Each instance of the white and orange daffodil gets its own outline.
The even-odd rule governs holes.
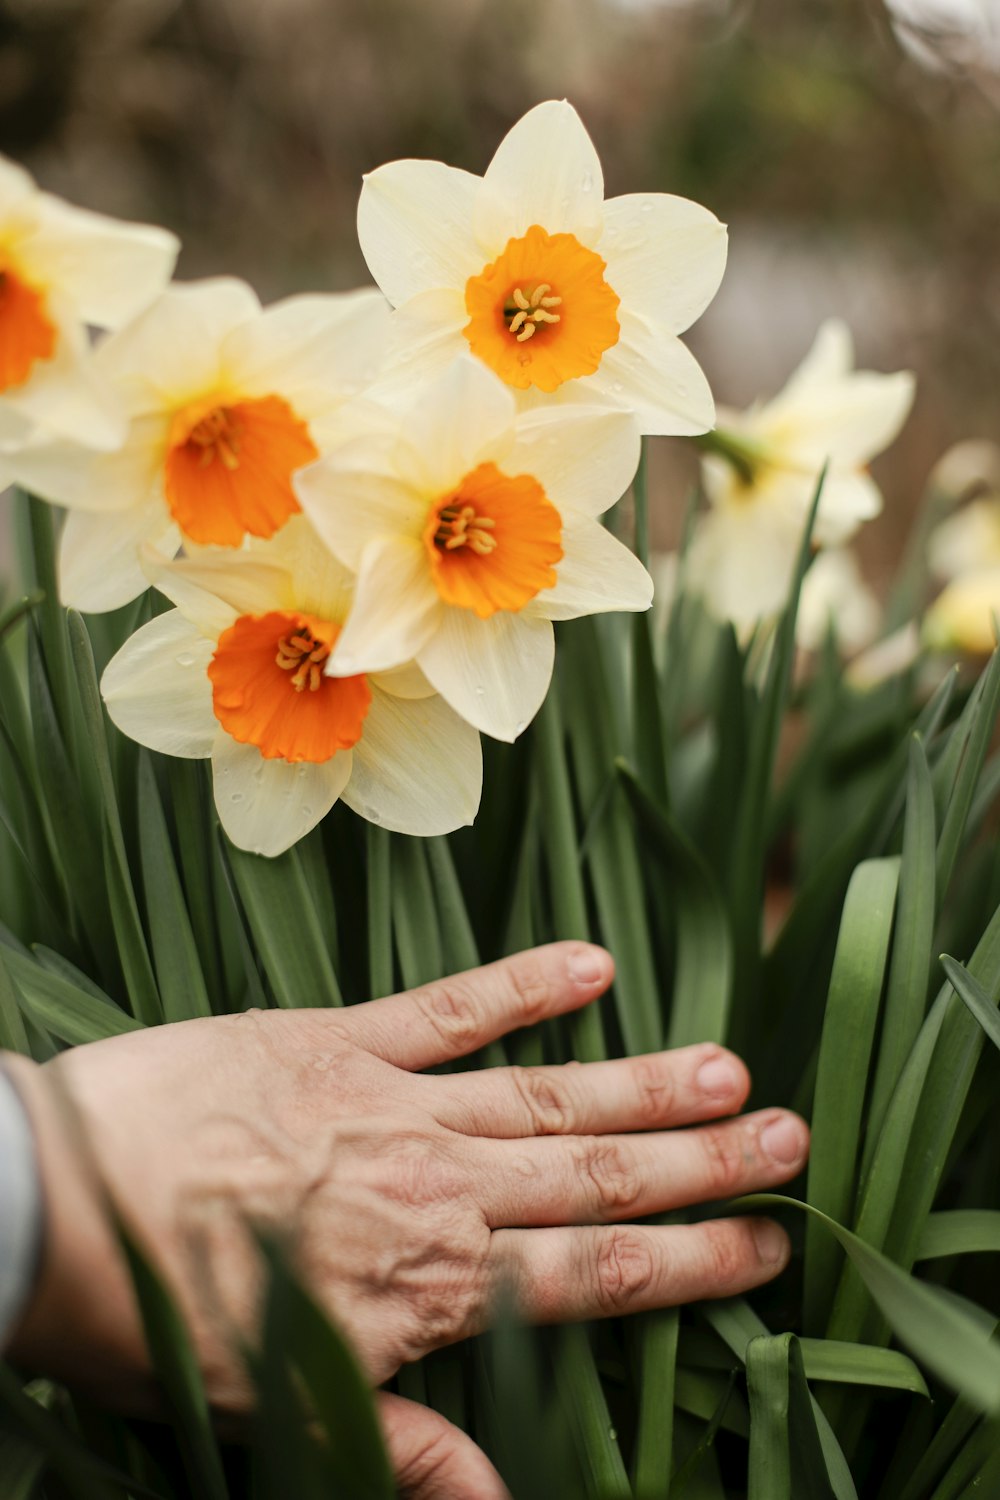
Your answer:
[[[361,816],[394,831],[420,835],[444,834],[473,821],[481,797],[482,767],[479,735],[446,705],[416,668],[347,677],[326,676],[322,668],[344,625],[351,603],[351,576],[316,540],[305,518],[296,517],[270,542],[253,543],[237,555],[213,548],[172,564],[145,553],[151,579],[178,606],[141,627],[122,647],[104,672],[100,687],[111,718],[127,736],[156,751],[189,758],[211,758],[217,811],[226,834],[240,848],[272,857],[284,851],[317,824],[339,798]]]
[[[689,586],[703,595],[713,612],[745,629],[781,610],[786,601],[806,519],[821,469],[828,467],[813,536],[816,546],[837,546],[847,540],[861,523],[879,514],[883,499],[865,465],[895,439],[912,406],[915,384],[911,372],[888,374],[853,370],[852,334],[841,320],[829,320],[820,327],[812,349],[781,392],[770,401],[741,412],[719,410],[719,431],[705,441],[711,450],[702,460],[703,483],[711,506],[697,524],[688,559]]]
[[[69,509],[60,552],[60,589],[64,603],[91,613],[117,608],[147,588],[139,557],[145,542],[172,554],[181,542],[238,548],[248,536],[271,537],[299,508],[290,480],[296,469],[315,460],[335,439],[339,412],[377,373],[387,339],[389,310],[378,292],[295,296],[263,309],[251,287],[236,279],[220,278],[169,287],[135,322],[106,340],[93,359],[128,413],[129,427],[122,447],[114,453],[88,453],[72,442],[33,441],[9,462],[14,477],[35,493]]]
[[[0,452],[16,450],[38,427],[95,448],[113,449],[124,435],[124,417],[90,357],[87,324],[109,329],[119,328],[161,292],[172,274],[179,246],[176,237],[159,227],[125,223],[70,205],[38,188],[27,171],[0,157]]]
[[[358,575],[352,612],[326,667],[337,674],[383,670],[414,659],[436,689],[470,724],[499,739],[513,740],[536,713],[548,688],[554,660],[553,621],[605,610],[645,610],[652,601],[652,580],[637,559],[597,520],[625,491],[637,467],[640,439],[632,414],[612,409],[562,406],[518,413],[512,393],[486,368],[466,355],[433,380],[410,405],[296,477],[296,488],[304,509],[330,550]]]
[[[644,433],[693,435],[712,427],[715,407],[704,374],[678,336],[701,315],[718,288],[726,262],[726,229],[708,210],[684,198],[663,194],[632,194],[605,201],[600,159],[576,111],[566,102],[549,101],[532,108],[506,135],[482,178],[433,160],[402,160],[383,165],[365,177],[358,210],[359,242],[373,276],[397,311],[394,346],[399,378],[406,383],[425,377],[462,351],[471,351],[526,401],[606,402],[634,410]]]

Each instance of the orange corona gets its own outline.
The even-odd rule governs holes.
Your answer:
[[[555,566],[563,557],[561,517],[536,479],[528,475],[507,476],[492,463],[482,463],[464,477],[457,488],[432,505],[422,534],[436,589],[444,602],[473,611],[480,618],[485,619],[500,611],[517,612],[541,591],[556,584]]]
[[[26,383],[38,361],[52,358],[56,345],[56,328],[45,312],[44,296],[9,268],[0,270],[0,392]]]
[[[175,415],[170,430],[164,474],[165,492],[170,511],[186,536],[199,544],[239,546],[247,533],[262,538],[271,537],[299,508],[291,483],[293,472],[319,457],[306,425],[282,398],[271,395],[253,399],[228,399],[212,396],[187,406]]]
[[[262,615],[242,615],[219,638],[208,672],[213,688],[213,709],[220,724],[237,742],[255,745],[265,759],[321,763],[360,740],[372,694],[365,675],[337,678],[324,675],[324,665],[341,630],[337,624],[303,613],[272,611]]]
[[[620,300],[604,278],[605,261],[567,232],[551,235],[535,224],[521,237],[510,239],[501,255],[466,283],[465,300],[469,321],[463,330],[472,352],[512,386],[523,390],[533,386],[550,393],[566,381],[595,373],[605,352],[619,340],[617,311]]]

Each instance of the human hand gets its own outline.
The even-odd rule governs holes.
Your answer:
[[[780,1184],[801,1170],[807,1151],[807,1128],[796,1116],[774,1109],[719,1123],[743,1105],[750,1083],[742,1062],[712,1044],[604,1063],[426,1076],[418,1071],[462,1056],[517,1027],[576,1009],[602,994],[613,976],[610,956],[581,943],[558,943],[407,993],[348,1008],[255,1012],[168,1025],[77,1048],[41,1068],[18,1058],[9,1061],[36,1128],[48,1219],[41,1283],[11,1352],[28,1365],[133,1406],[149,1367],[127,1276],[57,1086],[71,1101],[100,1179],[172,1287],[191,1329],[211,1403],[224,1411],[245,1410],[251,1394],[233,1334],[254,1329],[261,1271],[247,1223],[291,1231],[298,1268],[352,1343],[373,1384],[384,1382],[404,1363],[486,1327],[500,1290],[511,1288],[521,1315],[536,1322],[583,1319],[744,1292],[778,1274],[788,1259],[788,1239],[771,1221],[740,1218],[666,1227],[626,1226],[622,1221]],[[430,1412],[384,1396],[383,1418],[397,1471],[420,1495],[501,1495],[498,1479],[471,1442]]]

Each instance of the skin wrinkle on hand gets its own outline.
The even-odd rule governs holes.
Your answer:
[[[568,1012],[597,998],[612,980],[613,963],[601,950],[562,942],[417,991],[339,1010],[266,1011],[177,1023],[73,1049],[45,1067],[10,1059],[36,1131],[50,1222],[39,1290],[15,1337],[12,1355],[28,1367],[88,1388],[114,1404],[147,1410],[152,1391],[135,1308],[92,1174],[79,1171],[81,1131],[100,1179],[166,1277],[188,1321],[214,1408],[239,1414],[252,1399],[237,1342],[253,1332],[259,1315],[261,1269],[247,1221],[286,1230],[302,1275],[351,1343],[375,1387],[427,1352],[486,1328],[503,1288],[515,1287],[520,1314],[534,1322],[579,1319],[746,1291],[778,1274],[789,1252],[781,1231],[779,1260],[763,1260],[747,1218],[668,1226],[629,1225],[626,1220],[784,1183],[802,1169],[808,1140],[805,1124],[776,1109],[734,1119],[750,1089],[745,1068],[714,1044],[588,1065],[425,1074],[412,1071],[474,1051],[520,1024]],[[798,1132],[799,1154],[785,1163],[766,1157],[760,1136],[778,1118]],[[396,1428],[416,1442],[415,1417],[391,1404],[384,1409],[391,1449]],[[730,1062],[730,1090],[724,1094],[717,1065],[705,1091],[696,1079],[702,1065]],[[82,1130],[71,1133],[54,1097],[54,1081],[66,1092]],[[457,1461],[473,1463],[471,1440],[449,1428]],[[479,1453],[481,1495],[501,1494]]]

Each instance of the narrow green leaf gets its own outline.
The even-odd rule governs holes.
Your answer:
[[[125,860],[123,846],[106,821],[102,830],[102,852],[107,893],[117,950],[125,982],[126,995],[133,1014],[146,1025],[156,1024],[164,1019],[162,1003],[158,992],[129,869]]]
[[[93,1458],[74,1436],[41,1405],[26,1394],[14,1373],[5,1364],[0,1364],[0,1404],[8,1413],[22,1437],[44,1455],[47,1467],[57,1476],[72,1500],[130,1500],[124,1485],[106,1471],[106,1467]]]
[[[866,1169],[892,1093],[922,1024],[933,951],[933,940],[936,906],[936,832],[933,792],[926,760],[919,736],[911,737],[907,781],[907,795],[896,924],[883,1022],[870,1109],[866,1154],[862,1170]],[[830,1209],[835,1217],[840,1217],[839,1209]]]
[[[255,945],[279,1006],[287,1008],[342,1005],[343,1001],[324,938],[319,917],[295,847],[272,859],[249,853],[224,840],[224,849]]]
[[[657,1500],[668,1495],[668,1480],[673,1468],[673,1412],[676,1388],[679,1311],[674,1307],[643,1315],[637,1336],[639,1356],[637,1428],[633,1464],[633,1488],[640,1500]]]
[[[397,836],[393,842],[392,871],[392,907],[394,932],[404,987],[411,988],[441,977],[445,972],[442,941],[434,895],[422,842],[419,838]]]
[[[164,1019],[169,1022],[211,1015],[212,1011],[183,894],[150,757],[143,751],[139,761],[139,826],[143,887],[158,988],[162,999]]]
[[[980,688],[963,735],[961,759],[948,800],[937,851],[937,885],[942,898],[947,890],[959,852],[978,783],[990,744],[1000,705],[1000,652],[995,651],[980,681]]]
[[[723,1041],[726,1035],[732,978],[732,944],[728,918],[717,880],[697,849],[663,806],[659,806],[648,796],[626,764],[618,761],[618,769],[626,792],[633,806],[639,831],[671,875],[671,892],[675,912],[677,954],[667,1046],[678,1047],[702,1041]]]
[[[568,1419],[573,1431],[577,1456],[583,1468],[588,1500],[631,1500],[632,1493],[603,1390],[590,1347],[586,1330],[580,1324],[559,1328],[555,1334],[555,1370],[557,1387],[564,1401]]]
[[[1000,1049],[1000,1015],[995,1004],[968,971],[960,964],[948,955],[942,955],[941,962],[951,984],[987,1037]]]
[[[2,957],[27,1014],[60,1040],[78,1045],[142,1029],[142,1024],[112,1003],[97,999],[88,991],[68,982],[65,978],[22,956],[8,947],[4,947]]]
[[[15,1052],[25,1056],[31,1056],[31,1049],[21,1012],[17,993],[5,957],[5,948],[0,944],[0,1049]]]
[[[920,1261],[948,1257],[955,1254],[992,1253],[1000,1252],[1000,1211],[971,1209],[943,1211],[932,1214],[928,1217],[919,1241],[916,1259]]]
[[[425,839],[425,851],[439,919],[442,949],[442,961],[446,972],[452,973],[477,967],[481,961],[465,901],[447,840],[441,836]]]
[[[367,870],[367,934],[370,998],[378,998],[393,993],[394,984],[392,941],[391,866],[392,841],[388,831],[372,823],[366,823]]]
[[[900,1352],[875,1346],[847,1343],[829,1339],[800,1338],[799,1342],[806,1376],[810,1380],[820,1380],[848,1384],[879,1386],[883,1388],[905,1390],[927,1397],[929,1393],[923,1376],[912,1360]]]
[[[985,1334],[978,1321],[936,1287],[917,1280],[856,1235],[810,1205],[775,1194],[754,1194],[739,1201],[740,1208],[796,1207],[819,1220],[844,1248],[898,1338],[926,1367],[934,1372],[942,1381],[987,1412],[1000,1412],[1000,1348]]]
[[[748,1346],[746,1367],[751,1421],[748,1478],[748,1500],[835,1500],[835,1491],[831,1486],[797,1339],[791,1334],[754,1338]]]
[[[807,1194],[810,1204],[837,1219],[848,1218],[853,1206],[861,1122],[889,943],[899,870],[898,858],[866,861],[854,872],[845,900],[824,1017],[812,1118],[812,1135]],[[820,1331],[829,1314],[841,1252],[816,1222],[807,1224],[803,1302],[803,1326]]]

